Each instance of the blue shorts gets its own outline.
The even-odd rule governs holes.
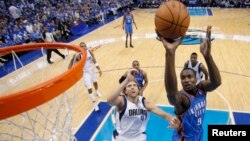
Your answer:
[[[132,23],[128,24],[125,24],[125,33],[130,34],[134,33],[133,32]]]

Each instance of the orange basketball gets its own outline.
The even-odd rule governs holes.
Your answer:
[[[190,22],[190,17],[187,9],[184,4],[178,1],[173,0],[169,0],[171,1],[163,2],[157,10],[156,13],[155,18],[155,22],[156,30],[158,33],[159,34],[166,39],[175,39],[180,37],[184,37],[186,32],[188,29]]]

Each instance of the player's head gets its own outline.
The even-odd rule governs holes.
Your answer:
[[[181,83],[183,88],[183,90],[188,91],[190,91],[196,88],[196,84],[197,80],[195,71],[194,70],[190,68],[185,68],[187,69],[183,69],[180,74]]]
[[[139,70],[140,66],[139,61],[138,60],[134,60],[132,63],[132,67],[138,70]]]
[[[84,42],[82,42],[78,45],[81,47],[85,49],[87,49],[86,43]]]
[[[130,7],[127,7],[127,12],[130,13],[131,9]]]
[[[47,26],[43,26],[43,29],[44,31],[48,31],[48,27]]]
[[[129,96],[132,95],[133,98],[136,94],[137,97],[139,94],[139,87],[138,83],[134,80],[131,80],[126,86],[123,90],[122,93]],[[122,76],[119,80],[119,84],[121,84],[126,78],[126,76]]]
[[[196,63],[197,62],[197,58],[198,56],[196,52],[193,52],[190,57],[191,64],[192,63]]]
[[[124,94],[130,97],[135,98],[138,96],[139,96],[139,87],[136,81],[134,80],[133,80],[129,82],[125,87],[123,91]]]

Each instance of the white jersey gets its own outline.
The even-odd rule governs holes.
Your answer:
[[[95,65],[93,61],[93,57],[88,49],[87,51],[86,49],[87,54],[86,61],[84,67],[84,72],[83,81],[87,89],[91,89],[92,88],[92,84],[95,82],[97,82],[97,79],[96,74],[94,68],[95,70]]]
[[[55,42],[55,40],[52,33],[50,32],[46,32],[45,35],[46,36],[45,39],[47,42]]]
[[[199,68],[201,63],[199,60],[197,63],[193,68],[192,65],[192,64],[190,60],[188,62],[188,68],[190,68],[194,70],[196,74],[197,82],[198,83],[202,80],[203,74],[203,72],[199,70]]]
[[[89,71],[94,72],[94,70],[95,66],[93,61],[93,57],[88,49],[87,51],[86,49],[87,54],[86,63],[85,61],[84,70],[86,72],[91,72]]]
[[[127,96],[123,96],[124,100],[125,100],[124,111],[123,110],[120,114],[117,110],[115,115],[116,125],[116,131],[114,131],[114,133],[113,140],[118,141],[146,141],[146,134],[145,136],[146,125],[148,121],[149,117],[148,111],[145,107],[144,100],[146,99],[140,95],[139,98],[138,104],[135,104],[129,101],[126,97]]]
[[[18,9],[14,6],[11,6],[8,8],[9,12],[14,19],[20,18],[20,13]]]

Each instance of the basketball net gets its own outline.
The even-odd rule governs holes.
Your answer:
[[[15,75],[17,76],[24,73],[28,70],[30,74],[26,78],[24,74],[22,78],[28,80],[28,82],[22,82],[13,84],[4,93],[0,92],[0,141],[13,140],[38,141],[72,141],[77,140],[74,135],[74,132],[72,128],[72,122],[73,118],[72,114],[73,108],[77,95],[78,86],[77,81],[82,77],[82,67],[85,60],[86,54],[83,60],[75,64],[72,68],[68,70],[68,65],[70,61],[71,57],[67,57],[63,60],[59,55],[51,54],[55,64],[48,64],[46,58],[45,49],[52,48],[57,48],[64,54],[69,50],[77,52],[82,52],[83,56],[85,52],[79,47],[67,44],[67,45],[57,43],[53,45],[52,44],[24,45],[26,49],[24,50],[40,49],[43,57],[40,58],[25,66],[17,54],[21,49],[14,48],[11,52],[13,59],[13,65],[16,70],[2,79],[8,80]],[[12,100],[17,100],[15,107],[7,110],[8,102]],[[33,94],[37,95],[33,99],[40,99],[36,101],[28,99]],[[40,68],[34,68],[35,64],[40,64]],[[19,89],[21,83],[26,87]],[[18,64],[22,68],[17,69]],[[0,48],[0,54],[3,52]],[[28,92],[27,89],[33,90]],[[7,101],[7,97],[11,97]],[[18,99],[16,95],[20,96]],[[59,68],[61,70],[55,70]],[[69,85],[65,83],[71,83]],[[38,93],[35,91],[41,91]],[[23,93],[21,94],[15,94],[17,93]],[[39,96],[43,94],[43,97]],[[10,103],[9,106],[13,106]]]

